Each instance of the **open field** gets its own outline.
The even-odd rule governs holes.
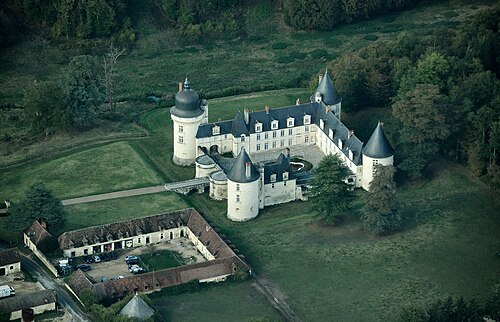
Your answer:
[[[282,321],[282,319],[277,311],[271,306],[267,302],[264,296],[256,291],[251,285],[250,281],[238,283],[221,283],[212,285],[207,288],[194,293],[189,293],[173,296],[152,298],[152,303],[160,312],[165,320],[174,322],[179,321],[250,321],[253,319],[268,318],[262,321]]]

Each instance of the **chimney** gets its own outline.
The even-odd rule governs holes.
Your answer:
[[[251,175],[251,162],[247,161],[245,164],[245,170],[246,178],[249,179]]]
[[[348,133],[348,139],[354,134],[354,130],[349,130]]]
[[[41,226],[45,229],[47,229],[47,224],[44,220],[40,219],[39,222]]]
[[[266,114],[269,114],[270,107],[267,105],[266,104],[265,109]]]
[[[383,128],[384,124],[383,122],[379,121],[378,120],[378,124]]]
[[[319,79],[318,83],[320,83],[322,79],[323,75],[324,74],[319,74]]]
[[[301,103],[300,98],[297,98],[295,105],[296,103],[296,105],[300,105]]]
[[[183,87],[183,83],[181,82],[179,82],[178,85],[178,90],[179,92],[182,91]]]
[[[326,108],[326,113],[329,113],[331,110],[330,105],[327,105]]]
[[[249,122],[249,109],[245,107],[244,110],[244,120],[245,124],[247,124],[248,126]]]

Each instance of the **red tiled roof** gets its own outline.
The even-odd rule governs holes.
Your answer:
[[[42,226],[38,220],[35,220],[32,225],[24,230],[24,234],[28,236],[32,242],[36,245],[39,245],[39,243],[47,238],[52,238],[52,235]]]

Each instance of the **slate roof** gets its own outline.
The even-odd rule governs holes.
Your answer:
[[[21,258],[16,248],[10,248],[12,249],[1,250],[0,253],[0,266],[4,266],[20,262]]]
[[[342,101],[341,97],[336,90],[330,77],[328,73],[328,71],[326,71],[314,93],[320,92],[322,95],[322,100],[325,104],[329,105],[333,105],[337,104]]]
[[[136,318],[140,320],[145,320],[149,318],[154,315],[154,310],[136,293],[132,299],[124,306],[120,312],[120,314],[126,316],[130,318]]]
[[[63,251],[71,248],[75,248],[119,239],[126,238],[161,230],[173,228],[186,225],[192,210],[186,209],[173,212],[119,222],[85,228],[64,233],[58,238],[59,246]]]
[[[252,162],[250,158],[246,152],[244,148],[242,148],[231,168],[227,175],[228,180],[239,183],[247,183],[256,181],[260,178],[260,174],[258,170]],[[250,166],[250,173],[247,177],[246,171],[246,167],[248,163]]]
[[[56,298],[54,290],[43,290],[36,292],[22,295],[18,295],[0,300],[0,312],[15,312],[21,310],[25,308],[31,308],[50,303],[56,303]]]
[[[381,122],[380,121],[371,136],[369,140],[361,152],[365,155],[372,158],[386,158],[394,155],[394,150],[388,140],[383,130]]]
[[[175,106],[170,109],[170,113],[174,115],[179,117],[190,118],[199,116],[203,114],[204,110],[200,106],[200,100],[197,92],[190,88],[190,81],[186,78],[183,85],[183,89],[176,94],[175,99]]]
[[[23,231],[26,236],[28,236],[33,243],[38,246],[42,241],[48,238],[53,238],[53,237],[38,220],[35,220],[31,226],[27,228]]]
[[[68,284],[78,294],[84,289],[90,289],[101,299],[119,297],[139,291],[142,292],[186,283],[192,280],[201,280],[231,274],[238,268],[249,271],[250,267],[240,258],[231,249],[196,210],[192,209],[185,209],[180,211],[154,216],[142,218],[144,220],[161,216],[173,215],[179,217],[191,231],[215,258],[214,260],[141,274],[142,275],[129,276],[122,279],[113,280],[109,280],[105,282],[97,282],[92,279],[85,273],[79,270],[73,274]]]
[[[296,178],[292,170],[289,159],[290,158],[281,153],[275,162],[266,164],[264,166],[264,184],[266,184],[284,181],[283,178],[283,173],[288,171],[288,181]],[[272,182],[271,177],[272,174],[276,174],[276,181]]]

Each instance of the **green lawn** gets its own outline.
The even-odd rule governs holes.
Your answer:
[[[160,250],[152,253],[144,254],[140,256],[142,261],[150,271],[154,271],[181,266],[186,264],[182,257],[182,254],[178,252],[167,250]]]
[[[0,171],[0,186],[4,188],[0,193],[0,200],[9,199],[16,201],[20,199],[29,185],[38,180],[44,182],[54,193],[57,197],[62,199],[140,187],[161,184],[163,180],[140,156],[127,142],[118,142],[86,150],[45,162],[38,162],[25,164],[18,167],[8,168]]]
[[[264,319],[261,321],[282,321],[281,316],[273,307],[269,305],[264,296],[260,293],[252,286],[250,281],[238,283],[220,283],[194,293],[189,293],[173,296],[164,296],[156,298],[152,298],[152,303],[160,312],[165,320],[173,322],[178,321],[226,321],[230,322],[237,321],[249,321],[253,319]]]

